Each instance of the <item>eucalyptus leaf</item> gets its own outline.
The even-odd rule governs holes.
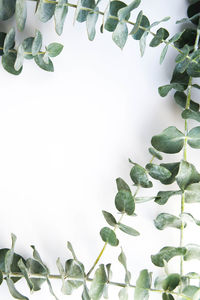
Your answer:
[[[155,179],[162,181],[164,181],[170,178],[172,174],[171,173],[168,169],[160,165],[152,164],[154,163],[150,163],[146,165],[146,168],[149,173],[150,176]]]
[[[51,1],[54,2],[55,2],[55,4],[49,3],[45,3],[44,0],[39,0],[37,9],[36,14],[40,20],[42,22],[46,22],[51,19],[54,14],[56,3],[57,2],[54,0]]]
[[[13,261],[14,255],[14,249],[17,237],[16,239],[16,236],[13,234],[11,234],[12,245],[10,250],[7,251],[5,257],[5,273],[8,274],[11,272],[11,266]]]
[[[76,279],[80,279],[84,278],[84,267],[82,264],[80,267],[80,262],[75,261],[77,260],[72,259],[68,259],[65,264],[65,273],[67,277],[68,275],[68,277]]]
[[[164,159],[163,158],[161,154],[152,147],[151,147],[148,149],[150,154],[154,157],[160,160]]]
[[[168,262],[170,260],[174,257],[177,256],[182,256],[186,254],[187,250],[186,248],[182,247],[165,247],[158,251],[160,252],[154,255],[151,255],[151,259],[153,264],[159,267],[164,267],[164,261]]]
[[[141,56],[142,58],[145,52],[146,46],[146,40],[148,35],[148,31],[147,31],[145,32],[144,32],[140,40],[139,39],[140,51]]]
[[[27,15],[27,1],[25,0],[16,0],[16,19],[17,27],[19,31],[23,31],[25,26]]]
[[[24,40],[22,43],[22,44],[24,51],[24,58],[28,59],[32,59],[33,58],[32,51],[32,47],[34,39],[33,37],[29,37],[25,39]]]
[[[151,277],[147,269],[141,271],[139,276],[136,282],[136,286],[134,296],[134,300],[148,300],[149,298],[149,290],[151,287]]]
[[[186,189],[185,190],[185,202],[188,203],[196,203],[200,202],[200,183],[194,183],[189,185],[188,185]]]
[[[155,199],[157,197],[153,196],[151,197],[136,197],[135,200],[136,203],[144,203]]]
[[[167,179],[163,180],[160,180],[163,184],[168,185],[174,182],[177,174],[178,174],[179,168],[180,163],[179,162],[176,162],[172,163],[163,163],[159,165],[167,169],[171,172],[171,176]]]
[[[117,178],[116,181],[118,191],[122,190],[126,190],[130,192],[131,192],[129,185],[121,178]]]
[[[177,184],[178,184],[181,189],[181,190],[185,190],[188,186],[189,185],[193,183],[198,183],[200,180],[200,175],[197,171],[194,165],[187,162],[183,160],[182,160],[180,164],[179,171],[176,177]]]
[[[15,43],[15,29],[13,28],[11,28],[7,34],[5,38],[4,43],[3,50],[4,54],[8,54],[9,50],[13,48]]]
[[[142,0],[133,0],[130,4],[125,7],[120,9],[118,12],[119,21],[121,22],[121,21],[125,20],[128,15],[129,15],[131,11],[135,9],[140,5],[141,1]]]
[[[111,17],[117,17],[118,15],[118,11],[123,8],[127,6],[124,2],[120,1],[113,0],[115,1],[110,1],[108,5],[104,15],[104,19],[103,28],[104,28],[108,31],[113,32],[116,28],[119,21]],[[125,18],[127,19],[131,16],[129,15]]]
[[[100,234],[101,237],[103,241],[111,245],[112,246],[118,246],[119,242],[119,241],[116,236],[115,232],[111,229],[107,227],[105,227],[101,229]]]
[[[30,291],[34,291],[34,285],[29,277],[29,272],[26,266],[22,260],[20,259],[18,263],[18,266],[20,269],[29,287]]]
[[[199,290],[199,288],[195,286],[189,285],[190,286],[186,286],[183,290],[183,294],[187,296],[187,297],[191,297],[193,300],[195,295]]]
[[[68,240],[67,245],[67,247],[71,253],[75,261],[78,261],[74,250],[72,245]]]
[[[196,50],[196,51],[192,53],[190,57],[191,57],[191,61],[187,69],[187,72],[189,76],[196,77],[200,77],[200,50]]]
[[[55,57],[59,55],[62,51],[63,49],[63,45],[59,43],[52,43],[48,45],[46,49],[48,53],[49,56],[51,57]]]
[[[190,52],[190,47],[186,44],[181,50],[181,52],[176,58],[175,62],[178,63],[186,59],[187,55],[188,56]]]
[[[167,39],[169,35],[168,31],[164,28],[159,28],[156,33],[155,35],[150,43],[150,47],[156,47],[162,43],[163,41]]]
[[[186,247],[187,251],[184,256],[184,261],[187,261],[195,259],[200,260],[200,246],[196,244],[188,244]]]
[[[76,8],[74,20],[80,22],[85,22],[87,18],[88,13],[90,13],[86,10],[81,9],[83,8],[87,8],[94,9],[95,5],[95,1],[93,0],[79,0],[77,4],[77,8]]]
[[[8,277],[6,279],[7,285],[11,295],[12,295],[13,298],[20,300],[29,300],[28,298],[24,296],[20,293],[19,293],[15,287],[15,286],[12,280]]]
[[[165,153],[169,153],[171,154],[180,152],[183,147],[184,143],[184,134],[177,129],[176,127],[172,126],[171,126],[166,129],[160,134],[153,137],[151,141],[153,147],[157,150]]]
[[[96,28],[95,30],[96,23],[98,19],[99,13],[98,15],[99,9],[96,7],[94,10],[94,12],[90,12],[87,16],[86,22],[87,26],[87,31],[89,40],[92,41],[94,40],[96,33]]]
[[[39,54],[35,56],[34,55],[34,59],[37,65],[42,69],[49,72],[53,72],[54,71],[54,67],[52,62],[49,58],[49,60],[48,64],[44,62],[44,54]]]
[[[181,193],[181,191],[159,191],[157,195],[155,201],[157,204],[162,205],[166,204],[170,197],[174,196],[175,195],[180,195]]]
[[[16,60],[14,66],[15,70],[18,71],[22,68],[24,59],[24,49],[22,44],[20,45],[19,46],[17,51],[17,55]]]
[[[104,288],[107,281],[107,278],[104,265],[102,264],[101,264],[96,271],[90,288],[89,293],[90,297],[94,300],[99,300],[103,294]]]
[[[192,214],[185,212],[181,215],[184,217],[186,217],[186,220],[188,218],[194,222],[195,222],[197,226],[200,226],[200,220],[199,220],[195,218],[194,217]]]
[[[174,95],[175,102],[180,106],[185,109],[187,101],[187,97],[185,93],[183,92],[181,92],[177,91]],[[199,108],[199,104],[191,100],[190,103],[190,109],[193,111],[198,112]]]
[[[124,232],[128,234],[133,236],[137,236],[140,235],[139,232],[134,229],[133,228],[123,224],[119,222],[118,225],[119,229]]]
[[[118,211],[123,212],[121,213],[126,213],[128,215],[132,215],[134,213],[135,207],[135,202],[133,197],[131,193],[132,192],[130,192],[126,190],[120,190],[117,194],[115,198],[115,205]]]
[[[35,35],[32,45],[32,55],[35,56],[39,54],[37,53],[41,50],[42,44],[42,35],[40,31],[38,30],[35,31]]]
[[[195,120],[199,122],[200,122],[200,112],[189,110],[191,109],[187,109],[183,111],[182,114],[182,118],[185,119],[190,119]]]
[[[83,282],[79,280],[66,280],[63,285],[62,288],[62,293],[65,295],[71,295],[75,289],[76,289],[83,285]]]
[[[68,0],[58,0],[55,8],[54,15],[55,25],[55,29],[57,34],[60,35],[62,34],[65,20],[68,12],[68,8],[67,3],[68,5]]]
[[[139,30],[141,22],[142,22],[143,12],[144,11],[140,11],[136,19],[136,21],[134,25],[132,31],[131,29],[130,35],[133,35],[134,34]]]
[[[130,176],[132,180],[136,185],[141,186],[145,188],[149,188],[152,187],[152,183],[148,178],[147,172],[144,168],[137,164],[134,164],[133,168],[131,169]]]
[[[156,218],[154,221],[155,227],[160,230],[162,230],[168,227],[172,227],[174,228],[181,229],[182,225],[182,220],[179,218],[171,214],[165,213],[160,213]],[[184,223],[184,227],[186,227],[186,223]]]
[[[170,91],[172,90],[173,86],[170,84],[166,85],[165,85],[158,88],[158,91],[161,97],[163,97],[167,96]]]
[[[165,293],[163,293],[162,296],[162,300],[174,300],[174,298],[171,294]]]
[[[119,22],[116,27],[113,33],[112,38],[115,43],[119,48],[123,49],[126,43],[128,36],[128,29],[126,23],[122,21],[123,22]]]
[[[0,0],[0,21],[2,21],[6,20],[10,18],[14,15],[15,10],[15,6],[16,0]]]
[[[162,64],[165,58],[169,48],[169,46],[170,45],[166,44],[163,49],[160,56],[160,64]]]
[[[91,300],[90,296],[89,295],[89,291],[85,283],[84,286],[84,287],[82,295],[82,300]]]
[[[200,126],[199,126],[197,127],[196,127],[190,130],[187,137],[188,137],[188,140],[187,141],[189,145],[193,148],[195,148],[199,149],[200,147]]]
[[[144,14],[142,17],[141,23],[140,21],[140,26],[145,28],[148,29],[150,25],[150,23],[148,19]],[[137,32],[131,35],[133,38],[134,39],[136,40],[140,40],[142,36],[145,31],[145,30],[140,28]]]
[[[128,300],[128,287],[125,287],[121,289],[120,290],[118,294],[119,300]]]
[[[163,281],[162,286],[165,291],[172,291],[178,286],[179,286],[181,279],[181,278],[180,274],[175,273],[171,273],[173,274],[168,275],[166,279]]]
[[[117,222],[113,215],[112,214],[108,212],[103,210],[102,212],[105,219],[109,225],[114,226],[118,223]]]
[[[19,254],[14,253],[12,262],[11,267],[11,272],[15,273],[19,273],[21,272],[18,266],[18,263],[20,259],[22,259],[24,263],[25,261],[22,256],[18,255]],[[4,248],[2,249],[0,249],[0,270],[1,272],[5,272],[5,259],[6,255],[9,250],[10,249]],[[20,274],[19,277],[12,277],[10,278],[14,281],[12,282],[16,282],[21,278]]]
[[[126,284],[130,284],[131,277],[131,273],[128,271],[127,266],[127,261],[126,256],[122,248],[121,247],[121,252],[119,256],[118,255],[118,260],[123,266],[125,270],[125,282]]]

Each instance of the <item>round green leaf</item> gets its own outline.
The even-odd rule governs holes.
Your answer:
[[[34,56],[34,59],[37,65],[42,69],[49,72],[53,72],[54,70],[53,64],[51,60],[49,59],[48,63],[45,63],[43,58],[44,56],[44,54],[41,54]]]
[[[114,226],[118,223],[117,222],[113,215],[112,214],[108,212],[103,210],[102,212],[105,219],[109,225]]]
[[[176,180],[179,186],[182,190],[185,190],[189,184],[196,183],[200,182],[200,175],[197,171],[194,165],[187,162],[183,160],[182,160],[180,164],[179,171],[176,177]]]
[[[14,66],[16,59],[17,55],[16,52],[8,52],[8,53],[3,55],[2,58],[2,64],[5,70],[10,73],[14,75],[19,75],[21,73],[22,69],[22,67],[18,70],[19,71],[15,70]]]
[[[188,139],[187,141],[189,145],[193,148],[198,148],[199,150],[200,146],[200,126],[196,127],[190,130],[188,134]]]
[[[134,167],[131,169],[130,176],[133,182],[137,185],[139,185],[145,188],[149,188],[152,187],[152,183],[148,178],[147,172],[144,168],[137,164],[134,164]]]
[[[118,246],[119,242],[119,241],[116,236],[115,232],[111,229],[107,227],[105,227],[101,229],[100,234],[101,237],[104,242],[106,242],[112,246]]]
[[[55,57],[59,55],[62,51],[63,49],[63,45],[58,43],[53,43],[49,44],[46,50],[48,51],[48,55],[51,57]]]
[[[115,198],[115,205],[119,212],[126,213],[126,214],[131,215],[134,213],[135,208],[135,204],[134,199],[131,193],[132,192],[130,192],[126,190],[120,190],[117,194]]]
[[[163,281],[162,286],[165,291],[173,291],[180,283],[181,278],[179,274],[175,273],[171,274]]]
[[[165,153],[169,153],[171,154],[180,152],[183,147],[184,143],[184,134],[177,129],[176,127],[172,126],[171,126],[166,129],[160,134],[153,137],[151,141],[153,147],[157,150]]]
[[[151,177],[158,180],[163,181],[169,179],[171,176],[172,175],[170,171],[166,168],[165,167],[150,163],[146,165],[146,169],[147,169]]]
[[[3,21],[8,19],[13,16],[13,15],[15,11],[15,4],[16,0],[0,0],[0,21]]]

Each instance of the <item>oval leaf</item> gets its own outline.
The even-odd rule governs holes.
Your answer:
[[[101,237],[103,241],[111,245],[112,246],[118,246],[119,242],[119,241],[116,237],[116,235],[114,231],[107,227],[105,227],[101,229],[100,234]]]

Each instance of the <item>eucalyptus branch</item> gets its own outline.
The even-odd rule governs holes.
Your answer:
[[[116,178],[117,190],[114,203],[117,211],[121,214],[118,222],[111,212],[102,211],[108,225],[100,229],[100,237],[105,244],[87,274],[83,263],[78,259],[70,242],[66,244],[73,257],[66,260],[63,266],[59,257],[56,262],[59,274],[52,274],[42,259],[35,247],[31,246],[33,250],[33,257],[27,259],[15,252],[16,236],[11,234],[12,243],[10,249],[4,248],[0,250],[0,285],[5,278],[11,297],[22,300],[29,300],[16,289],[15,282],[24,278],[31,292],[40,290],[44,282],[48,283],[50,294],[57,299],[49,280],[60,280],[62,284],[61,290],[64,295],[71,295],[74,290],[82,287],[82,300],[97,300],[101,299],[109,285],[120,287],[119,300],[128,300],[128,288],[134,288],[134,300],[148,300],[151,293],[160,293],[163,300],[174,300],[174,297],[189,300],[197,300],[200,296],[200,285],[190,285],[190,279],[200,279],[200,274],[192,272],[184,275],[183,262],[192,259],[200,259],[200,245],[192,244],[184,246],[184,229],[187,224],[187,217],[200,227],[200,220],[196,219],[192,214],[185,211],[185,204],[200,203],[200,174],[194,165],[188,162],[187,153],[187,148],[200,149],[200,126],[189,129],[188,123],[190,119],[200,122],[200,105],[191,99],[191,91],[193,87],[199,89],[199,84],[193,84],[193,78],[200,78],[200,52],[199,48],[200,34],[199,0],[190,1],[187,18],[178,22],[193,22],[193,28],[189,27],[169,38],[169,32],[161,26],[154,34],[152,28],[169,19],[169,17],[151,24],[147,17],[140,10],[135,22],[129,21],[131,12],[140,5],[141,0],[135,0],[128,5],[121,1],[109,1],[104,13],[98,9],[99,1],[91,0],[80,0],[75,4],[69,3],[65,0],[52,1],[48,0],[30,0],[37,1],[36,14],[42,22],[46,22],[54,16],[56,32],[61,35],[69,7],[75,8],[75,21],[86,23],[88,38],[92,41],[95,37],[97,19],[99,15],[103,15],[103,23],[101,27],[101,33],[105,30],[112,32],[112,38],[115,44],[123,50],[129,35],[139,42],[141,55],[143,56],[146,48],[147,38],[149,34],[153,36],[149,46],[153,48],[165,43],[160,59],[162,64],[170,45],[177,50],[176,64],[169,84],[159,87],[159,94],[164,98],[171,90],[175,90],[174,100],[183,110],[181,115],[184,120],[184,128],[183,132],[174,126],[170,126],[151,138],[151,146],[148,150],[152,157],[149,163],[145,166],[129,160],[131,164],[130,177],[131,184],[126,182],[121,178]],[[171,197],[181,195],[181,210],[179,216],[164,212],[159,213],[153,223],[158,230],[163,230],[168,227],[178,229],[180,233],[179,247],[167,246],[161,249],[158,253],[151,255],[151,260],[154,265],[160,268],[164,268],[164,275],[156,277],[152,286],[152,273],[146,269],[141,270],[135,285],[131,284],[131,273],[128,268],[126,256],[122,248],[118,258],[119,263],[123,266],[125,277],[122,283],[112,281],[112,275],[111,264],[98,264],[108,245],[116,247],[120,244],[117,235],[117,229],[130,236],[138,236],[139,232],[135,229],[122,223],[123,216],[135,216],[135,205],[149,201],[154,201],[156,205],[165,205]],[[56,43],[50,43],[42,52],[42,35],[39,30],[35,30],[35,36],[26,38],[15,50],[15,29],[11,28],[8,33],[0,32],[0,52],[4,69],[15,75],[21,74],[24,59],[33,59],[38,66],[47,71],[53,71],[53,64],[51,58],[56,56],[62,51],[63,45]],[[6,5],[0,0],[0,21],[8,20],[15,14],[18,31],[23,31],[26,25],[27,13],[27,0],[7,0]],[[150,189],[156,179],[163,185],[177,184],[177,189],[158,191],[156,196],[142,196],[143,189]],[[163,160],[161,153],[173,155],[180,152],[184,154],[181,161],[158,163],[157,161]],[[170,274],[167,263],[176,256],[180,256],[180,272]],[[130,184],[137,187],[133,194]],[[129,34],[127,24],[133,27]],[[95,268],[93,279],[89,277]],[[137,195],[140,189],[141,196]]]

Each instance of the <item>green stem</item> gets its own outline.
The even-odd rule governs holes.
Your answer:
[[[108,244],[109,243],[105,242],[103,247],[99,254],[94,263],[88,272],[86,276],[86,278],[88,278],[96,266],[103,254]],[[114,233],[118,227],[118,225],[117,224],[121,222],[122,218],[124,217],[125,213],[122,213],[120,218],[118,222],[115,226],[114,227]]]
[[[166,291],[159,289],[145,288],[143,289],[153,293],[163,293],[170,294],[176,296],[182,297],[182,298],[187,300],[191,300],[193,299],[189,297],[180,293],[178,293],[171,291]],[[107,284],[119,287],[123,287],[122,288],[127,286],[127,284],[108,280],[107,283]],[[62,280],[62,276],[60,275],[55,274],[51,274],[47,276],[49,279],[58,280]],[[30,278],[41,279],[46,279],[46,276],[39,274],[29,274]],[[23,277],[22,273],[14,272],[13,272],[9,274],[11,276],[9,277],[21,278]],[[92,282],[93,280],[93,278],[87,278],[87,276],[84,280],[84,278],[77,279],[80,281],[84,281],[87,280],[88,282]],[[136,285],[134,285],[130,284],[129,287],[135,289],[136,287]],[[74,278],[68,277],[64,278],[70,280],[74,280]],[[3,273],[3,275],[5,275],[6,276],[8,274]]]
[[[186,118],[184,126],[184,131],[185,137],[184,142],[183,157],[184,161],[187,161],[187,143],[188,125],[188,121]],[[192,81],[192,77],[190,77],[189,80],[188,88],[187,99],[185,109],[189,109],[190,107],[191,97]],[[180,234],[180,247],[183,247],[183,238],[184,226],[184,222],[182,219]],[[198,48],[199,41],[200,35],[200,31],[198,28],[194,46],[194,50],[195,52]],[[181,198],[181,216],[182,216],[184,212],[185,200],[185,194],[183,191]],[[183,276],[183,258],[181,255],[180,262],[180,275]],[[183,291],[182,290],[182,286],[180,286],[180,288],[179,292]]]
[[[105,14],[105,12],[99,11],[93,10],[95,9],[85,7],[81,7],[80,9],[86,11],[102,15],[103,17]],[[179,53],[184,54],[184,52],[178,48],[172,43],[168,40],[164,40],[163,38],[162,43],[169,45],[178,51]],[[146,28],[146,27],[140,25],[139,28],[140,29],[141,29],[148,32],[155,37],[157,35],[149,29],[149,27]],[[193,62],[198,64],[197,59],[200,55],[196,57],[195,58],[195,59],[192,58],[188,55],[185,57]],[[56,5],[58,2],[59,1],[47,0],[42,0],[46,3],[52,4]],[[66,6],[71,7],[76,9],[78,5],[70,3],[67,3],[62,6]],[[122,21],[133,26],[137,23],[127,20]],[[112,19],[119,21],[119,18],[115,16],[111,16],[110,14],[109,18]],[[36,2],[38,0],[27,0],[30,1],[34,1]]]
[[[106,241],[105,243],[97,258],[88,272],[86,276],[86,278],[88,278],[96,266],[103,254],[106,248],[108,243]],[[126,213],[122,213],[122,214],[119,220],[115,226],[114,227],[114,232],[116,231],[118,227],[118,223],[120,223],[125,214]],[[139,191],[140,187],[141,186],[137,186],[137,188],[133,196],[134,199]],[[153,161],[154,157],[150,160]]]

